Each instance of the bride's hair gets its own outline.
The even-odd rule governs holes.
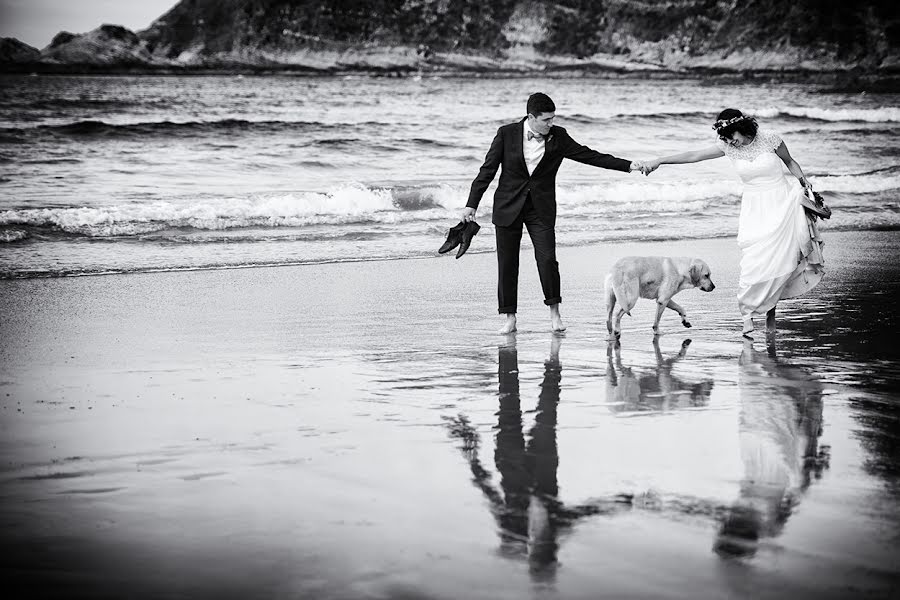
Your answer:
[[[734,132],[738,132],[753,139],[756,135],[758,130],[758,123],[754,118],[746,116],[738,109],[728,108],[720,112],[713,127],[719,135],[729,139]]]

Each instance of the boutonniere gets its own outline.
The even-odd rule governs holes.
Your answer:
[[[553,134],[549,134],[544,138],[545,144],[550,142],[553,138]]]

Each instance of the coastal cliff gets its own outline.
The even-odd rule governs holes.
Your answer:
[[[776,0],[564,0],[552,3],[523,0],[325,0],[183,0],[139,33],[109,24],[84,34],[61,33],[42,51],[8,38],[0,46],[0,65],[7,70],[209,70],[306,70],[314,72],[361,70],[397,72],[446,71],[551,71],[565,69],[647,73],[734,72],[825,72],[848,71],[895,76],[900,70],[900,18],[891,1],[867,0],[851,3],[838,0],[797,0],[787,3]]]

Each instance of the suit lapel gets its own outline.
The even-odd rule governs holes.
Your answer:
[[[557,136],[554,131],[554,128],[551,127],[550,131],[546,140],[545,141],[545,145],[544,154],[532,173],[532,177],[537,172],[548,159],[548,157],[555,148],[557,143]],[[523,161],[524,159],[524,151],[523,153]]]
[[[526,174],[528,173],[524,155],[524,135],[525,119],[521,120],[514,130],[517,136],[517,141],[512,146],[518,155],[518,161]]]

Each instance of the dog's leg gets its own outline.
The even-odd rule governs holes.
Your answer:
[[[662,315],[667,305],[666,301],[660,298],[657,302],[657,309],[653,326],[654,337],[659,335],[659,323]]]
[[[613,331],[612,321],[613,313],[616,303],[616,296],[613,288],[611,275],[606,280],[605,290],[607,309],[607,320],[606,322],[608,331],[611,335]]]
[[[679,305],[672,300],[667,303],[668,308],[673,310],[679,314],[681,318],[682,323],[684,327],[689,328],[693,326],[689,323],[687,319],[685,310]]]
[[[613,319],[613,323],[612,332],[617,340],[621,335],[621,321],[622,317],[626,312],[620,304],[615,310],[615,314]]]

